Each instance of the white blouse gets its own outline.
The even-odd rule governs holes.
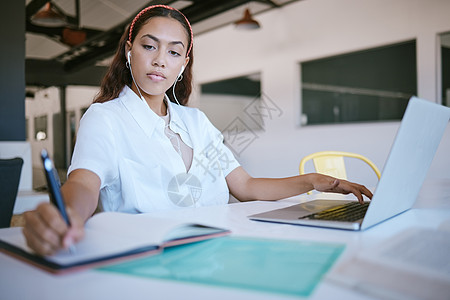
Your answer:
[[[129,87],[125,87],[118,98],[104,103],[92,104],[81,120],[69,173],[76,169],[87,169],[98,175],[101,181],[100,200],[103,210],[137,213],[179,208],[226,204],[229,199],[229,192],[225,177],[239,165],[233,154],[223,143],[223,136],[199,109],[176,105],[167,100],[170,117],[169,127],[174,133],[180,136],[183,143],[193,150],[190,168],[185,163],[165,133],[165,121],[151,110]]]
[[[164,132],[171,142],[174,148],[179,154],[182,158],[186,168],[186,172],[188,172],[192,163],[193,157],[193,149],[185,144],[181,138],[181,136],[170,129],[169,122],[170,124],[170,114],[169,110],[167,110],[167,114],[165,116],[161,116],[165,123],[165,127]]]

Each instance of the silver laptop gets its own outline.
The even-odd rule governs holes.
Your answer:
[[[295,205],[285,208],[249,216],[253,220],[324,227],[353,230],[364,230],[399,214],[411,208],[416,200],[437,149],[450,119],[450,108],[417,98],[413,96],[409,102],[387,160],[373,197],[369,204],[361,205],[356,201],[334,200],[315,200]],[[356,206],[356,210],[363,210],[362,215],[355,214],[352,220],[348,219],[349,212],[338,214],[344,205]],[[331,216],[335,214],[339,216]]]

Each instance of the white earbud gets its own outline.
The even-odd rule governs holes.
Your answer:
[[[177,78],[181,76],[184,71],[185,67],[186,66],[182,65],[180,72],[177,77]]]
[[[128,63],[131,64],[130,59],[131,61],[131,51],[128,51],[127,56]]]

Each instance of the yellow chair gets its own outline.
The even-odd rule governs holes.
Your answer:
[[[339,151],[321,151],[305,156],[301,161],[299,166],[299,170],[300,174],[305,174],[305,165],[307,161],[312,160],[315,168],[316,172],[327,175],[337,178],[347,180],[346,167],[345,169],[344,157],[347,157],[359,159],[363,161],[369,165],[377,175],[378,179],[382,176],[379,170],[374,163],[367,158],[359,154],[347,152]],[[311,195],[311,192],[307,193]]]

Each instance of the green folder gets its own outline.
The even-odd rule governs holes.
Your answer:
[[[281,240],[236,237],[223,237],[185,245],[167,248],[161,254],[96,269],[98,270],[156,279],[171,280],[235,288],[250,289],[262,292],[268,292],[302,296],[308,297],[345,248],[342,244],[323,243],[319,242]]]

